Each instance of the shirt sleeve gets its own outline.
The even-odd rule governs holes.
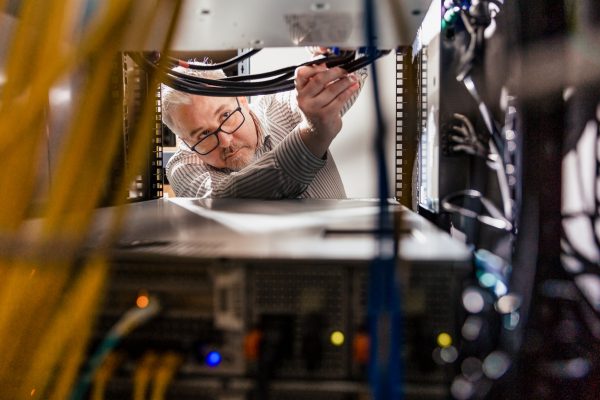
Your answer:
[[[306,190],[318,172],[326,163],[326,158],[321,159],[313,155],[303,142],[300,136],[300,126],[295,129],[270,151],[243,169],[235,172],[222,171],[205,165],[194,154],[181,152],[172,158],[167,166],[167,175],[176,195],[182,197],[201,197],[222,198],[226,197],[271,199],[296,198]]]
[[[210,194],[211,188],[211,174],[208,167],[194,154],[180,149],[171,158],[167,164],[166,171],[169,182],[176,196],[181,197],[205,197]]]

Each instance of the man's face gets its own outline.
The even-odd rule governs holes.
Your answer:
[[[191,148],[210,132],[214,132],[228,116],[234,112],[238,104],[235,98],[219,97],[192,96],[192,103],[179,105],[173,112],[173,118],[177,123],[182,138]],[[219,145],[207,155],[199,155],[202,161],[216,168],[227,168],[233,170],[239,170],[248,165],[253,159],[258,143],[257,129],[249,112],[248,105],[245,97],[240,97],[238,100],[245,119],[241,126],[234,133],[230,134],[223,132],[218,132]]]

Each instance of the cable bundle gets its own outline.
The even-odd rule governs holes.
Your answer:
[[[159,56],[157,61],[152,60],[142,53],[134,53],[130,54],[139,66],[149,72],[159,71],[162,83],[174,89],[196,95],[223,97],[250,96],[271,94],[294,89],[294,71],[300,66],[326,63],[329,68],[336,67],[341,67],[349,73],[356,71],[370,64],[379,58],[389,53],[389,50],[378,50],[371,54],[354,59],[354,52],[348,52],[339,56],[331,56],[261,74],[236,76],[217,80],[192,76],[172,70],[170,67],[177,65],[192,69],[203,69],[207,70],[222,69],[241,61],[259,51],[259,49],[256,49],[220,64],[210,65],[199,65],[178,60],[171,57],[167,57],[168,66],[160,66],[159,62],[163,60]]]
[[[0,209],[0,386],[0,398],[64,399],[68,397],[84,356],[94,317],[103,288],[108,264],[103,251],[107,244],[85,257],[80,255],[94,213],[108,179],[112,175],[111,167],[122,142],[122,122],[119,103],[110,91],[113,66],[126,38],[146,38],[159,8],[130,0],[109,0],[102,2],[83,2],[76,0],[24,0],[19,3],[13,30],[9,33],[7,55],[2,66],[6,81],[0,81],[0,151],[5,172],[0,175],[0,184],[7,194]],[[123,176],[115,193],[124,193],[133,179],[133,173],[143,161],[154,123],[154,99],[149,99],[142,113],[136,136],[129,149],[130,168]],[[44,191],[38,178],[40,166],[46,171],[48,134],[62,138],[54,163],[49,190]],[[61,102],[71,107],[72,111],[61,128],[52,125],[53,105]],[[181,4],[177,0],[170,9],[160,8],[171,21],[164,43],[166,49]],[[113,235],[122,216],[117,213],[111,224]],[[43,59],[44,68],[31,68],[32,63]],[[33,215],[43,217],[33,224],[27,220]],[[3,22],[10,17],[0,13]],[[0,10],[4,10],[4,2],[0,0]]]

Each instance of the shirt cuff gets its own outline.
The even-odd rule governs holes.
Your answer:
[[[312,182],[315,176],[318,172],[326,163],[326,157],[322,159],[317,157],[307,148],[299,134],[301,128],[297,127],[287,136],[283,140],[274,150],[275,156],[277,161],[285,173],[300,183],[308,185]]]

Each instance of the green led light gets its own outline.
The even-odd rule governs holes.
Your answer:
[[[496,285],[497,281],[496,277],[494,275],[490,273],[483,273],[479,279],[479,281],[481,285],[488,288],[492,287]]]

